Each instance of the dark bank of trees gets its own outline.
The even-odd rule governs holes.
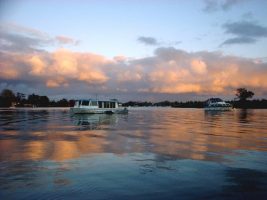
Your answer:
[[[25,94],[17,92],[15,95],[13,91],[8,89],[4,89],[0,94],[0,107],[66,107],[73,106],[74,104],[74,100],[72,100],[62,99],[58,101],[52,100],[52,101],[46,96],[42,96],[35,94],[31,94],[27,96]]]
[[[151,106],[156,107],[172,107],[189,108],[203,108],[205,103],[204,101],[194,101],[180,102],[174,101],[176,102],[164,101],[155,103],[149,102],[137,102],[132,101],[128,102],[121,104],[126,107],[130,106],[133,107],[147,107]]]
[[[5,89],[0,93],[0,107],[12,107],[10,106],[19,107],[72,107],[74,104],[74,100],[68,100],[63,98],[63,99],[57,101],[51,100],[46,96],[42,96],[35,94],[26,95],[22,93],[18,93],[14,94],[13,90]],[[254,93],[244,88],[238,88],[236,91],[236,99],[232,101],[226,101],[232,104],[236,108],[267,108],[267,99],[257,100],[250,100],[254,95]],[[138,107],[159,106],[163,107],[167,106],[185,108],[203,108],[205,104],[205,101],[192,101],[182,102],[174,101],[176,102],[164,101],[155,103],[144,101],[146,102],[140,102],[131,101],[122,104],[125,106],[129,106],[133,107],[138,106]]]
[[[130,101],[126,103],[121,104],[126,107],[130,106],[133,107],[147,107],[151,106],[158,107],[173,107],[190,108],[203,108],[205,102],[199,101],[194,101],[180,102],[174,101],[176,102],[164,101],[155,103],[149,102],[138,102]]]
[[[267,109],[267,101],[266,99],[256,100],[247,100],[254,96],[254,93],[244,88],[238,88],[236,91],[236,99],[231,101],[227,101],[227,102],[232,104],[234,108],[252,108],[254,109],[263,108]],[[205,101],[194,101],[180,102],[174,101],[176,102],[165,101],[156,103],[146,102],[139,102],[129,101],[131,102],[124,103],[123,106],[133,106],[131,107],[138,106],[163,106],[168,106],[182,108],[203,108],[205,105]]]

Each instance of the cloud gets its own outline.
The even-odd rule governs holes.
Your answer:
[[[231,38],[224,41],[220,46],[226,45],[237,44],[246,44],[255,43],[257,40],[253,38],[247,37],[237,37],[235,38]]]
[[[49,79],[46,81],[46,86],[49,88],[57,88],[61,86],[67,87],[68,85],[68,84],[64,78],[63,77],[59,77],[53,80]]]
[[[142,37],[138,37],[137,40],[139,42],[146,45],[153,46],[160,46],[158,45],[165,46],[176,46],[182,43],[182,41],[158,41],[156,38],[152,37],[148,37],[140,36]]]
[[[48,88],[55,88],[60,86],[60,83],[55,80],[47,80],[46,85]]]
[[[204,5],[203,11],[209,13],[219,11],[227,11],[233,7],[245,1],[246,0],[204,0],[205,7]]]
[[[4,28],[7,32],[14,33],[18,33],[33,36],[31,37],[47,39],[49,38],[49,35],[46,33],[36,29],[23,26],[13,23],[5,23],[1,25],[1,28]]]
[[[254,15],[252,12],[247,12],[243,13],[241,17],[246,20],[247,19],[253,19]]]
[[[42,75],[46,73],[45,68],[46,70],[46,63],[37,55],[32,56],[29,60],[29,61],[32,67],[32,69],[29,73],[33,75],[40,76],[38,75]]]
[[[55,38],[58,43],[61,44],[67,44],[76,45],[80,42],[77,40],[75,40],[69,37],[60,35],[61,36],[56,36]]]
[[[225,56],[216,52],[197,52],[191,53],[173,48],[157,48],[155,52],[154,56],[145,58],[128,61],[128,63],[121,66],[114,66],[118,73],[108,75],[113,82],[110,86],[116,84],[130,93],[140,91],[151,93],[166,93],[170,94],[193,93],[197,95],[222,94],[227,95],[234,94],[234,90],[239,87],[245,87],[252,88],[258,92],[261,93],[266,90],[267,82],[264,77],[267,75],[267,63],[256,63],[252,60],[237,57]]]
[[[221,7],[223,10],[228,10],[234,6],[238,4],[243,2],[245,0],[224,0],[226,1],[222,2]]]
[[[137,41],[146,45],[148,45],[155,46],[159,44],[159,43],[155,38],[151,37],[147,37],[141,36],[142,37],[138,37]]]
[[[230,38],[228,39],[223,42],[222,45],[237,44],[255,43],[259,38],[267,37],[267,27],[262,26],[256,23],[255,23],[248,21],[239,21],[241,22],[236,22],[226,23],[222,25],[223,29],[225,29],[225,33],[228,34],[234,35],[236,37]]]
[[[0,43],[1,45],[0,50],[10,51],[17,52],[17,51],[24,52],[30,52],[40,50],[38,49],[44,47],[42,46],[47,46],[52,44],[52,40],[45,38],[35,38],[18,34],[6,32],[1,27],[0,32]]]
[[[216,0],[206,0],[204,1],[205,5],[205,6],[203,10],[205,12],[213,12],[218,10],[219,8],[219,2]]]
[[[238,36],[249,37],[267,37],[267,27],[262,26],[252,22],[246,21],[240,21],[242,22],[238,22],[226,23],[223,25],[223,29],[224,28],[226,33],[233,34]]]
[[[4,71],[1,71],[0,78],[3,79],[14,79],[18,78],[18,73],[19,75],[18,71],[14,70],[16,69],[12,69],[6,68],[7,69],[1,68],[3,69],[0,69]]]
[[[191,67],[193,71],[197,74],[205,74],[207,72],[207,68],[206,63],[201,60],[197,59],[193,59],[191,62]]]
[[[25,77],[25,72],[26,74],[28,69],[25,61],[27,60],[26,56],[21,55],[16,53],[2,52],[0,50],[0,83],[4,81],[13,80],[15,81],[22,78],[23,77]]]
[[[64,49],[60,49],[45,56],[43,55],[37,56],[35,55],[28,60],[31,66],[31,70],[30,73],[35,76],[39,76],[42,75],[42,77],[50,80],[46,84],[51,87],[58,87],[62,85],[66,86],[68,82],[79,81],[86,83],[94,84],[101,84],[107,81],[108,79],[104,72],[101,68],[107,63],[106,58],[98,55],[87,53],[77,53]]]
[[[66,36],[59,36],[53,37],[44,32],[42,32],[38,30],[18,25],[13,23],[4,23],[0,25],[0,50],[16,52],[28,52],[26,53],[37,51],[43,51],[44,48],[50,46],[61,45],[76,45],[80,42],[74,39],[73,39]]]
[[[74,96],[94,94],[124,94],[128,100],[134,96],[139,99],[148,94],[156,96],[160,94],[167,98],[165,94],[172,95],[179,94],[178,98],[184,94],[197,96],[210,95],[233,95],[236,88],[241,87],[246,87],[252,90],[257,94],[267,94],[267,63],[239,57],[227,56],[217,52],[189,52],[171,47],[165,47],[157,48],[152,56],[141,58],[128,58],[122,55],[111,58],[87,52],[84,53],[76,52],[62,48],[51,52],[43,51],[37,51],[32,45],[32,51],[25,52],[20,49],[12,51],[0,51],[0,85],[13,86],[10,88],[21,88],[21,85],[30,88],[34,91],[42,91],[45,95],[53,94],[69,95]]]

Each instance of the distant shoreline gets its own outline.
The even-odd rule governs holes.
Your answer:
[[[178,101],[172,102],[168,101],[158,102],[154,103],[145,101],[146,102],[128,101],[130,102],[123,103],[122,106],[125,107],[162,107],[183,108],[204,108],[205,102],[206,101],[197,101],[177,102]],[[234,106],[233,107],[233,108],[244,109],[267,109],[267,102],[266,98],[261,100],[257,100],[237,101],[226,101]],[[56,106],[49,105],[47,106],[28,106],[18,105],[20,106],[7,107],[1,106],[0,108],[40,108],[38,109],[45,108],[68,108],[73,107],[72,105]]]
[[[205,104],[205,101],[195,101],[179,102],[175,101],[175,102],[166,101],[154,103],[148,102],[138,102],[130,101],[126,103],[121,104],[126,107],[132,106],[130,107],[146,107],[150,106],[157,107],[168,107],[166,106],[177,108],[204,108]],[[265,99],[261,99],[263,100],[256,100],[236,101],[227,101],[225,102],[229,103],[233,105],[233,108],[248,109],[267,109],[267,100]]]
[[[64,98],[57,101],[51,100],[46,96],[41,96],[34,93],[28,96],[24,94],[19,92],[15,95],[13,91],[8,89],[4,89],[0,96],[0,108],[7,108],[11,107],[24,108],[29,108],[42,107],[46,108],[53,107],[73,107],[76,101],[73,99],[68,100]],[[188,101],[184,102],[172,101],[172,102],[167,100],[155,103],[147,101],[129,101],[125,103],[121,103],[123,107],[152,107],[150,106],[157,107],[163,107],[186,108],[204,108],[206,101]],[[253,97],[254,93],[243,88],[238,88],[236,96],[240,100],[225,101],[231,104],[233,108],[254,109],[267,109],[267,99],[260,99],[262,100],[257,99],[247,100],[249,97],[250,99]]]

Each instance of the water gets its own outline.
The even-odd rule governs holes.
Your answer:
[[[267,110],[235,110],[231,112],[205,112],[199,109],[159,108],[137,108],[130,110],[128,115],[81,115],[71,116],[67,109],[26,109],[0,110],[0,199],[163,199],[267,199]]]

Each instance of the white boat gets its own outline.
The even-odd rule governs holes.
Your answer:
[[[75,114],[105,114],[122,113],[120,114],[128,113],[128,109],[124,107],[122,107],[118,100],[114,99],[113,99],[106,101],[91,99],[82,99],[80,100],[76,100],[75,103],[74,107],[70,108],[70,111]]]
[[[206,101],[206,106],[205,104],[204,110],[211,111],[209,110],[223,111],[230,110],[232,109],[232,105],[230,103],[226,103],[226,102],[219,98],[211,98]]]

